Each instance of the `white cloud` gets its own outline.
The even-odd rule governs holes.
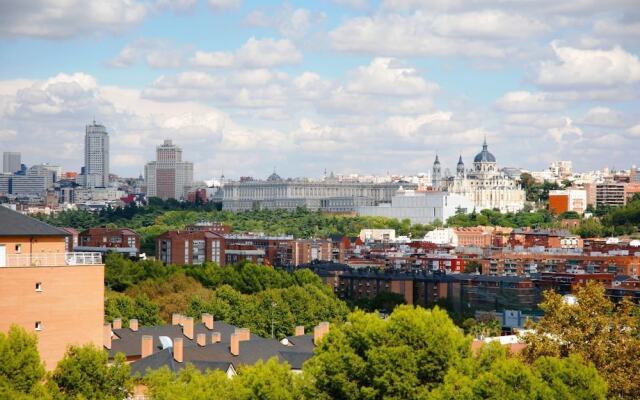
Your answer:
[[[618,112],[607,107],[595,107],[588,110],[581,123],[587,125],[602,127],[622,127],[625,125],[623,120],[623,116]]]
[[[451,112],[438,111],[434,113],[421,115],[414,117],[393,116],[388,118],[385,123],[385,126],[395,133],[400,137],[409,138],[413,136],[422,128],[427,125],[439,122],[447,122],[451,120],[452,116]]]
[[[224,11],[239,8],[242,4],[244,0],[207,0],[209,7],[216,11]]]
[[[628,133],[633,137],[635,137],[640,138],[640,124],[638,124],[628,129]]]
[[[560,127],[551,128],[546,132],[558,143],[564,143],[567,136],[574,136],[574,140],[576,136],[579,138],[583,136],[583,130],[573,124],[573,121],[569,118],[565,118],[564,125]]]
[[[498,99],[495,103],[496,106],[499,110],[511,113],[517,113],[540,112],[558,110],[563,108],[564,104],[559,101],[552,100],[548,93],[537,92],[533,93],[528,91],[516,91],[512,92],[509,92]]]
[[[351,73],[351,78],[346,87],[350,92],[368,94],[386,95],[407,96],[431,94],[438,89],[438,85],[432,82],[428,82],[420,76],[416,69],[402,65],[398,60],[391,58],[375,58],[369,65],[360,67]]]
[[[257,68],[299,63],[302,59],[302,55],[291,41],[287,39],[282,39],[278,40],[269,38],[265,39],[257,39],[251,36],[246,43],[235,52],[211,52],[197,51],[189,61],[190,65],[195,67],[214,68],[242,67]]]
[[[233,54],[228,52],[212,52],[196,51],[193,57],[191,57],[189,61],[190,65],[198,67],[211,68],[224,68],[233,67],[235,58]]]
[[[369,5],[367,0],[333,0],[334,3],[344,6],[359,10],[367,9]]]
[[[597,88],[620,85],[627,85],[640,82],[640,60],[634,55],[617,46],[609,50],[585,50],[568,47],[562,47],[554,42],[552,48],[556,56],[556,60],[544,61],[539,65],[535,82],[541,86],[553,89],[574,88]]]
[[[143,60],[144,60],[149,67],[154,68],[179,68],[182,64],[184,49],[180,49],[176,48],[169,43],[163,40],[153,39],[139,39],[124,47],[114,59],[107,61],[107,65],[116,68],[124,68],[129,67]]]
[[[369,17],[359,17],[351,18],[328,34],[334,48],[340,51],[378,55],[431,55],[446,56],[455,55],[497,58],[520,54],[516,40],[529,38],[547,31],[546,26],[541,22],[521,16],[509,14],[501,11],[485,11],[443,15],[418,11],[410,15],[390,14],[379,14]]]
[[[110,0],[94,1],[72,0],[61,1],[57,0],[37,0],[33,1],[13,0],[6,0],[0,3],[0,34],[11,36],[24,36],[46,38],[67,38],[82,35],[91,35],[103,32],[118,33],[140,23],[148,13],[148,6],[144,3],[132,0]]]
[[[155,4],[158,9],[162,10],[166,9],[178,13],[182,13],[192,11],[196,7],[198,0],[156,0]]]

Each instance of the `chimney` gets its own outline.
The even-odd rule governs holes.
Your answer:
[[[323,328],[319,325],[318,325],[314,327],[314,334],[313,339],[314,345],[318,346],[319,345],[321,340],[322,340],[323,334]]]
[[[293,336],[304,336],[305,332],[305,327],[303,326],[296,326],[295,329],[295,335]]]
[[[178,362],[182,363],[183,361],[183,338],[181,337],[179,338],[174,338],[173,343],[173,357],[176,362]]]
[[[221,342],[221,333],[219,332],[213,332],[211,335],[212,343],[217,343]]]
[[[153,336],[149,335],[143,335],[141,339],[141,358],[144,358],[149,356],[153,354]]]
[[[129,327],[131,330],[132,331],[138,331],[138,320],[136,319],[131,319],[129,322]]]
[[[329,332],[330,326],[329,322],[324,321],[320,323],[319,326],[321,326],[323,331],[323,336],[327,334]]]
[[[236,333],[234,333],[230,335],[230,353],[235,356],[238,356],[240,351],[240,334]]]
[[[121,318],[117,318],[113,320],[112,325],[112,329],[121,329],[122,327],[122,320]]]
[[[214,320],[213,315],[212,315],[208,313],[204,313],[206,314],[202,314],[202,322],[206,327],[208,330],[212,330],[214,327]]]
[[[250,332],[249,328],[235,328],[235,329],[234,333],[238,335],[240,341],[249,341],[250,339]]]
[[[206,344],[206,336],[208,336],[204,333],[199,333],[201,334],[197,334],[196,339],[197,337],[197,342],[198,346],[205,346]]]
[[[185,336],[189,339],[193,340],[194,338],[194,322],[192,317],[184,317],[183,319],[182,317],[183,332],[184,336]]]
[[[172,325],[180,325],[182,320],[182,315],[178,313],[173,313],[172,316]]]
[[[103,346],[107,349],[111,349],[112,345],[111,340],[112,342],[112,333],[111,324],[106,323],[108,324],[104,324],[103,329]]]

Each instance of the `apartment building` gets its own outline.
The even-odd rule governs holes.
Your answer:
[[[52,370],[63,356],[67,346],[74,344],[80,345],[90,343],[101,346],[103,338],[102,331],[104,311],[104,267],[99,253],[76,253],[66,251],[65,243],[68,233],[9,209],[0,206],[0,331],[7,331],[13,323],[37,335],[40,355],[47,369]]]
[[[225,238],[220,234],[209,231],[169,231],[156,238],[156,258],[166,264],[187,265],[193,265],[202,264],[206,262],[213,262],[219,265],[225,265]]]
[[[125,254],[134,257],[139,255],[140,251],[140,235],[131,229],[123,228],[115,228],[97,227],[85,230],[80,233],[78,239],[78,245],[77,250],[84,251],[97,251],[103,253],[113,251]]]

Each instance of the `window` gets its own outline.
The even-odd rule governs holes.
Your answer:
[[[35,324],[35,330],[38,331],[42,331],[43,327],[42,329],[42,322],[40,321],[36,321]]]
[[[42,287],[42,283],[40,282],[36,282],[35,284],[35,288],[36,292],[41,292],[43,291]]]
[[[21,253],[21,244],[16,244],[15,247],[15,253],[17,254]]]
[[[131,236],[127,238],[128,246],[129,247],[136,247],[136,242],[135,237]]]

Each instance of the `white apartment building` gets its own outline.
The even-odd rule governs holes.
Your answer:
[[[391,203],[386,203],[375,206],[363,206],[357,208],[357,213],[362,216],[378,216],[390,218],[396,218],[400,220],[409,219],[412,224],[431,224],[438,220],[444,223],[449,218],[459,212],[469,213],[473,210],[474,204],[464,196],[445,192],[418,192],[414,190],[404,190],[402,187],[391,199]]]
[[[92,124],[86,126],[85,141],[85,166],[84,170],[83,183],[86,188],[103,187],[107,187],[109,183],[109,138],[106,129],[103,125],[96,124],[95,119]]]

